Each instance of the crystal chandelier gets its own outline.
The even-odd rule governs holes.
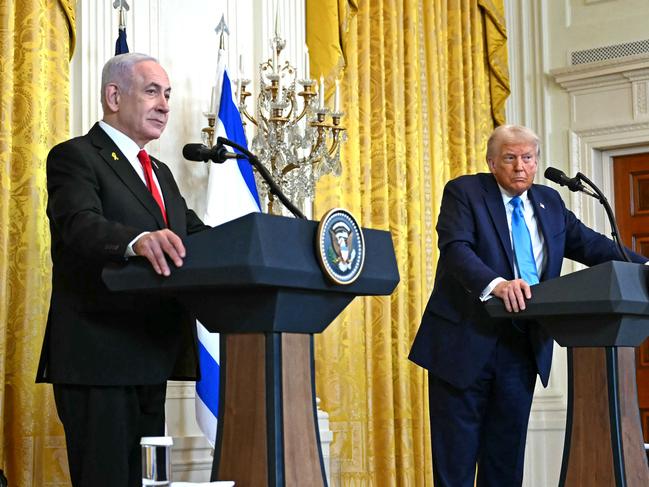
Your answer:
[[[313,199],[316,181],[325,174],[341,175],[340,146],[346,139],[345,129],[340,124],[344,114],[341,110],[339,80],[335,82],[333,110],[326,107],[324,81],[321,75],[317,91],[316,81],[310,78],[308,49],[306,50],[304,79],[297,79],[297,69],[287,61],[281,63],[280,56],[286,44],[285,40],[279,36],[276,28],[275,35],[270,42],[273,57],[259,65],[259,87],[254,116],[249,113],[246,99],[252,95],[247,89],[250,80],[240,77],[237,81],[238,107],[245,124],[245,118],[256,127],[256,134],[252,141],[251,148],[289,199],[304,210],[304,201]],[[268,213],[281,214],[279,202],[268,192],[266,186],[258,180],[259,196],[268,200]]]

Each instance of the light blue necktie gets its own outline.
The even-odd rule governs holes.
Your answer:
[[[521,197],[516,196],[509,201],[513,208],[511,225],[512,227],[512,235],[513,247],[520,278],[524,280],[531,285],[539,283],[538,274],[534,257],[530,234],[524,219]]]

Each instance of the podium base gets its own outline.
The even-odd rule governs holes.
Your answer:
[[[247,334],[221,334],[221,394],[218,430],[212,474],[212,480],[223,479],[235,480],[237,487],[295,487],[304,486],[323,487],[327,485],[320,447],[315,400],[313,366],[313,336],[309,334],[277,333],[251,333]]]

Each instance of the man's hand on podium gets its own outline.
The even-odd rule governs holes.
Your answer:
[[[514,280],[501,282],[493,289],[492,294],[503,301],[507,311],[516,313],[526,309],[526,299],[529,300],[532,296],[530,285],[522,279],[516,279]]]
[[[151,264],[157,274],[166,276],[170,276],[170,270],[165,256],[168,256],[177,267],[182,267],[185,254],[185,248],[180,237],[168,229],[163,229],[158,231],[147,233],[143,235],[137,240],[133,246],[133,250],[137,255],[145,257]]]

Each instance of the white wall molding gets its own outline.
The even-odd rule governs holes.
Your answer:
[[[210,478],[213,458],[213,451],[211,446],[203,436],[173,436],[172,459],[173,481],[198,482],[205,482]]]
[[[613,201],[614,197],[613,184],[613,159],[604,156],[605,152],[627,148],[636,148],[638,152],[645,150],[649,142],[649,122],[632,123],[598,127],[570,132],[571,150],[570,166],[574,173],[579,172],[590,175],[589,178],[606,194],[609,201]],[[600,232],[610,235],[611,229],[598,201],[581,193],[572,193],[571,200],[572,205],[579,210],[578,216],[588,225]]]
[[[640,54],[638,55],[586,64],[564,67],[551,70],[550,73],[554,80],[567,90],[574,82],[577,86],[581,80],[586,84],[590,84],[602,77],[611,76],[615,79],[620,79],[633,72],[644,71],[649,67],[649,54]]]
[[[649,87],[649,55],[644,54],[622,59],[618,59],[552,70],[551,74],[555,80],[568,94],[570,110],[569,151],[570,173],[583,172],[609,197],[613,199],[612,162],[604,164],[601,152],[627,147],[645,145],[649,139],[649,114],[647,110],[647,91]],[[598,202],[582,193],[571,193],[570,199],[571,207],[577,216],[588,225],[603,233],[610,234],[610,228]]]
[[[543,3],[538,0],[513,0],[505,3],[508,38],[509,65],[511,93],[506,105],[506,116],[508,123],[512,123],[524,125],[535,130],[545,144],[550,112],[547,102],[547,91],[548,81],[544,75],[547,64],[547,41],[544,36],[543,26],[547,23],[547,12]]]
[[[193,399],[195,396],[195,382],[191,381],[170,381],[167,385],[167,400],[174,399],[182,400],[183,399]]]
[[[620,124],[604,126],[599,126],[587,129],[578,130],[573,132],[579,139],[588,139],[592,144],[592,148],[603,148],[607,139],[611,139],[620,146],[626,145],[627,143],[641,140],[645,132],[649,127],[649,121],[645,122],[637,122],[625,124]]]

